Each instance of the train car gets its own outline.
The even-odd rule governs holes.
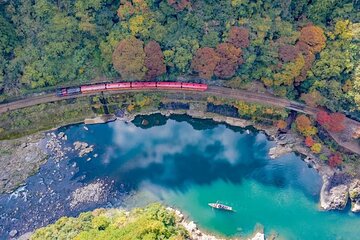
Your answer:
[[[130,89],[131,87],[131,83],[129,82],[118,82],[116,83],[110,83],[106,84],[106,90],[123,90]]]
[[[190,83],[182,83],[182,89],[187,90],[203,91],[207,90],[208,86],[206,84]]]
[[[81,86],[81,93],[96,92],[100,91],[104,91],[106,89],[105,84],[96,84],[94,85],[89,85]]]
[[[80,87],[71,87],[66,89],[67,93],[66,95],[73,95],[80,94],[82,92]]]
[[[67,94],[67,89],[65,88],[61,88],[63,89],[57,89],[56,91],[56,95],[60,97],[68,95]]]
[[[162,89],[181,89],[181,82],[157,82],[157,88]]]
[[[149,89],[156,88],[156,82],[132,82],[131,84],[131,88],[134,89]]]

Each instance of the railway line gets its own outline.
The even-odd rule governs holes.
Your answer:
[[[279,107],[286,108],[295,111],[311,115],[316,116],[318,110],[314,108],[301,103],[278,97],[276,97],[266,93],[251,92],[244,90],[213,86],[207,86],[206,89],[201,89],[201,90],[192,88],[188,89],[180,87],[174,88],[158,88],[154,87],[148,88],[128,88],[120,90],[118,89],[113,89],[110,91],[102,91],[102,90],[94,92],[90,91],[89,92],[85,91],[80,94],[68,95],[57,95],[54,93],[48,93],[30,97],[3,104],[0,104],[0,114],[10,111],[40,104],[54,102],[66,99],[70,99],[104,93],[108,95],[123,94],[134,92],[161,92],[178,94],[181,93],[196,96],[201,96],[205,97],[210,96],[214,96],[226,99],[234,99],[248,102],[252,102]],[[338,144],[354,153],[360,154],[360,147],[357,141],[351,138],[351,135],[345,136],[329,132],[330,135]],[[350,119],[346,118],[347,126],[352,129],[360,128],[360,123]]]
[[[306,105],[277,97],[260,93],[250,92],[244,90],[240,90],[221,87],[209,86],[206,91],[199,91],[179,89],[128,89],[122,90],[108,91],[107,94],[117,94],[133,92],[163,92],[178,93],[182,92],[186,94],[211,95],[223,98],[230,99],[235,99],[244,101],[260,103],[274,106],[287,108],[293,110],[309,114],[316,114],[316,110],[308,107]],[[50,93],[31,97],[3,104],[0,104],[0,114],[5,112],[40,104],[75,98],[98,94],[95,92],[88,92],[78,95],[58,96],[53,93]]]

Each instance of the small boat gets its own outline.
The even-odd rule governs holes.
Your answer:
[[[222,204],[218,203],[208,203],[209,206],[215,209],[219,209],[222,210],[235,212],[232,207]]]

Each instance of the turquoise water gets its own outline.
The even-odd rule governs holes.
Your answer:
[[[272,144],[263,133],[253,131],[249,134],[243,129],[231,127],[210,121],[198,120],[183,116],[163,117],[159,115],[145,117],[138,117],[133,123],[115,122],[109,124],[88,126],[89,130],[85,130],[82,124],[67,127],[65,131],[70,141],[81,140],[95,145],[95,151],[99,156],[87,162],[86,157],[72,159],[80,166],[76,177],[82,177],[84,182],[91,182],[98,178],[106,177],[114,180],[119,189],[127,188],[136,192],[125,201],[128,207],[141,206],[150,202],[159,201],[180,209],[205,230],[228,236],[243,236],[251,233],[257,224],[264,225],[266,233],[277,232],[281,239],[360,239],[360,217],[351,213],[347,210],[343,212],[325,212],[317,210],[321,180],[316,172],[310,168],[295,154],[288,154],[276,160],[269,159],[267,153]],[[235,213],[224,212],[211,209],[207,204],[216,201],[233,206]]]

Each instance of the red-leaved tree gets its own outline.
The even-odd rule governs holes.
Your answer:
[[[191,4],[190,0],[167,0],[168,4],[178,11],[182,11],[183,10],[187,7],[190,7],[191,5]]]
[[[164,56],[162,52],[159,44],[155,41],[150,41],[150,42],[146,44],[144,48],[145,54],[145,65],[147,69],[146,73],[145,78],[149,80],[152,80],[166,72],[166,67],[164,61]]]
[[[318,123],[322,126],[327,127],[327,125],[330,121],[330,116],[326,111],[322,110],[321,110],[317,113],[317,117],[316,119]]]
[[[343,161],[343,160],[340,154],[338,153],[335,154],[330,157],[328,162],[330,167],[334,168],[340,165]]]
[[[240,48],[244,48],[248,47],[250,43],[249,36],[249,31],[247,28],[234,26],[230,28],[229,35],[227,42],[228,42],[234,45],[235,47]]]
[[[286,45],[281,45],[279,49],[279,55],[280,59],[284,62],[294,61],[299,54],[300,51],[299,50],[297,47],[291,45],[285,44]]]
[[[315,143],[312,137],[311,136],[307,136],[305,139],[305,145],[308,147],[312,147],[314,144]]]
[[[340,132],[344,130],[345,128],[344,122],[345,120],[345,115],[341,113],[334,113],[330,114],[330,121],[328,123],[328,129],[331,131],[336,132]]]

